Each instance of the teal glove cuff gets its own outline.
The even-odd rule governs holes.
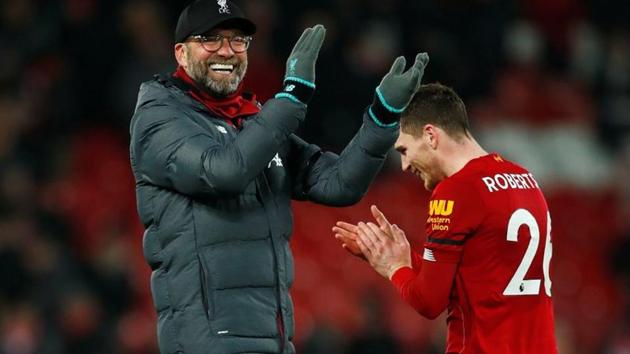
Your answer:
[[[294,96],[288,93],[282,92],[281,93],[277,93],[274,97],[275,98],[286,98],[294,102],[299,103],[303,103]]]
[[[316,87],[316,85],[312,82],[296,77],[292,76],[289,76],[284,79],[284,82],[286,85],[287,81],[291,81],[295,82],[300,83],[313,89],[317,88]]]
[[[399,123],[400,122],[396,121],[392,123],[387,123],[389,124],[384,123],[378,119],[378,118],[374,113],[372,109],[372,107],[371,105],[368,109],[368,114],[370,117],[378,126],[386,128],[390,128],[397,127]]]
[[[397,109],[388,104],[387,103],[380,92],[379,88],[377,87],[373,102],[368,109],[368,114],[376,124],[382,127],[393,127],[397,126],[402,112],[405,109]]]
[[[315,88],[315,84],[311,82],[295,77],[287,77],[284,81],[284,87],[282,91],[274,96],[276,98],[288,98],[293,101],[297,101],[306,104],[309,102],[313,95]]]
[[[380,90],[380,87],[376,87],[376,94],[380,101],[383,106],[389,111],[393,113],[401,113],[404,111],[404,107],[402,108],[396,108],[388,104],[384,97],[383,96]]]

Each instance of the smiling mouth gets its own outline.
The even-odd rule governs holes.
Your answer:
[[[213,72],[226,75],[231,74],[234,70],[234,65],[232,64],[212,64],[211,63],[210,68]]]

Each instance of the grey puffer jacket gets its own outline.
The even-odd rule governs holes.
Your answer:
[[[166,76],[142,84],[135,113],[131,122],[131,163],[136,182],[138,212],[146,230],[144,237],[144,255],[152,270],[151,289],[158,318],[158,340],[161,354],[238,353],[293,353],[294,316],[289,291],[294,277],[293,260],[289,245],[292,229],[291,199],[309,200],[327,205],[342,206],[356,203],[365,193],[398,135],[398,128],[380,128],[365,114],[363,126],[340,155],[321,151],[317,146],[308,144],[293,134],[305,117],[307,106],[284,99],[270,99],[257,115],[247,118],[240,130],[213,115],[201,104],[185,93],[177,82]]]

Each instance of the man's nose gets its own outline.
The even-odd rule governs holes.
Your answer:
[[[223,57],[230,57],[234,55],[235,54],[230,45],[229,41],[230,40],[226,38],[222,38],[220,47],[217,51],[217,54]]]
[[[401,157],[401,167],[403,172],[405,172],[409,169],[410,165],[406,158],[405,157]]]

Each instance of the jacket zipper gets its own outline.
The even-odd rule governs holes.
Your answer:
[[[278,255],[276,251],[276,243],[272,232],[270,232],[270,237],[273,253],[274,264],[276,269],[275,273],[277,284],[277,296],[278,300],[277,319],[277,323],[280,339],[280,353],[284,352],[285,335],[283,318],[281,308],[282,296],[281,285],[281,281],[279,273],[277,270],[279,267]],[[264,182],[264,185],[269,194],[271,193],[271,189],[266,175],[263,171],[262,178]],[[257,184],[261,192],[261,196],[263,207],[265,203],[265,199],[263,193],[263,188],[257,180]],[[276,203],[272,198],[271,202]]]
[[[209,307],[208,293],[207,274],[205,270],[205,266],[201,257],[198,254],[197,256],[200,267],[200,275],[201,289],[202,303],[204,308],[205,314],[209,322],[210,318],[211,320],[210,305]]]

